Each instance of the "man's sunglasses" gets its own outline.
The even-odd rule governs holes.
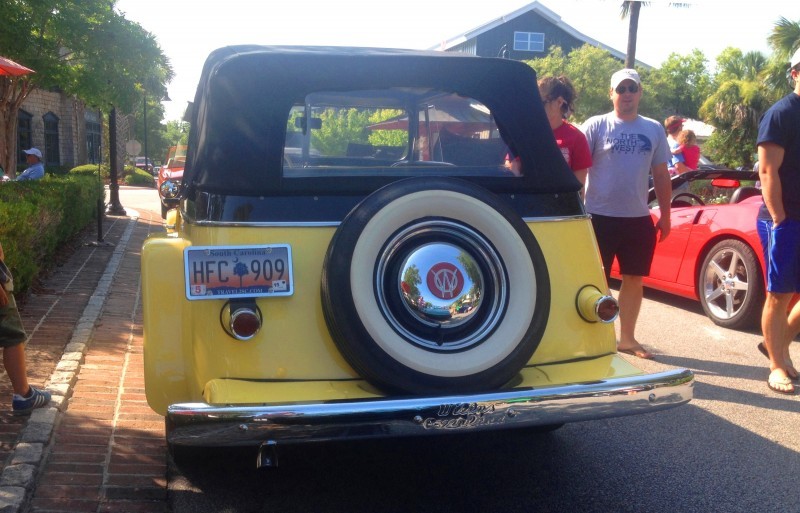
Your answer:
[[[617,86],[615,90],[617,94],[623,94],[627,91],[631,93],[636,93],[639,91],[639,87],[637,84],[633,84],[628,86],[621,85]]]

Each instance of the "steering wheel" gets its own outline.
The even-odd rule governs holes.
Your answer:
[[[684,197],[700,205],[705,205],[704,201],[698,196],[694,194],[686,192],[682,192],[673,196],[671,200],[671,205],[676,206],[675,203],[677,199]],[[690,204],[686,206],[692,206]]]

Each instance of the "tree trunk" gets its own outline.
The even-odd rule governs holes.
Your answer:
[[[24,100],[33,89],[29,81],[21,78],[0,77],[0,164],[6,174],[12,179],[16,177],[17,151],[17,120],[19,108]]]
[[[627,51],[625,62],[625,67],[633,69],[635,66],[635,59],[639,17],[641,5],[640,1],[630,2],[629,21],[629,27]]]
[[[11,178],[16,177],[14,172],[16,164],[15,158],[16,120],[16,115],[12,115],[9,108],[4,105],[0,107],[0,165],[5,173]]]
[[[120,202],[119,193],[118,174],[119,165],[117,157],[117,117],[116,108],[112,106],[109,116],[109,147],[110,165],[109,204],[107,212],[110,214],[123,216],[127,213]]]

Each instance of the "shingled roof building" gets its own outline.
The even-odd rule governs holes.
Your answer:
[[[587,44],[606,50],[621,61],[625,61],[625,53],[613,48],[578,31],[563,21],[560,16],[537,1],[535,1],[512,12],[444,41],[431,49],[444,51],[459,52],[485,57],[502,57],[517,60],[528,60],[546,56],[551,46],[561,47],[565,54],[577,47]],[[643,67],[649,67],[645,63],[636,62]]]

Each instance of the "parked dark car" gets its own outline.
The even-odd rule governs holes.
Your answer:
[[[154,171],[154,165],[152,160],[148,158],[142,157],[137,157],[135,160],[135,167],[146,171],[152,175]]]

